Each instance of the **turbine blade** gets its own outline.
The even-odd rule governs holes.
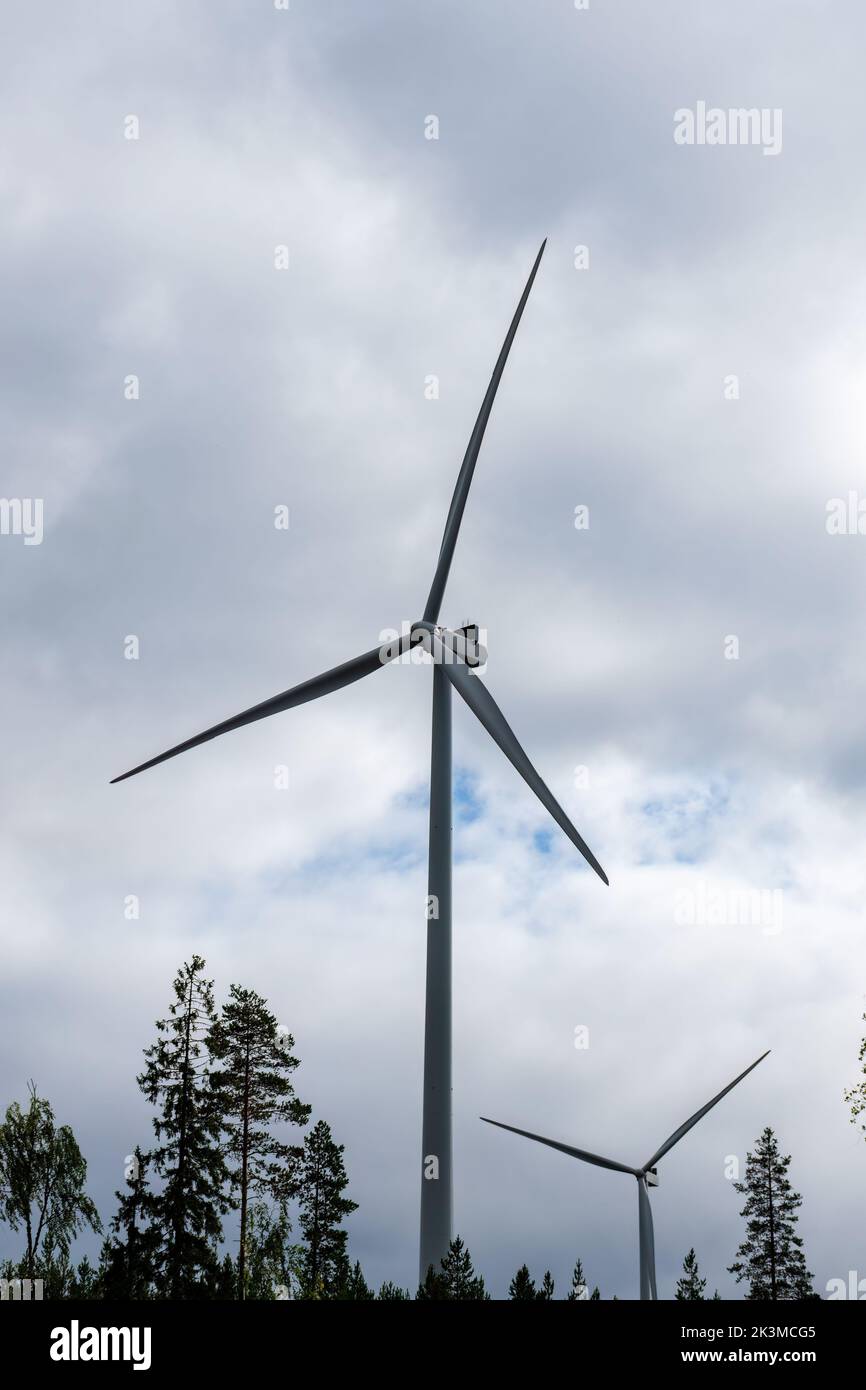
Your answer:
[[[654,1167],[657,1163],[695,1124],[763,1060],[769,1054],[769,1050],[762,1055],[675,1131],[653,1155],[644,1166],[644,1171]]]
[[[459,531],[476,463],[496,394],[512,344],[534,281],[546,243],[546,238],[541,246],[512,320],[468,443],[450,505],[442,540],[436,569],[424,613],[424,620],[433,623],[437,621]]]
[[[410,646],[411,636],[405,636],[390,643],[381,645],[364,654],[283,692],[188,739],[112,780],[112,784],[122,781],[214,738],[259,720],[318,698],[346,686],[375,671],[397,657]]]
[[[460,695],[523,778],[553,818],[606,885],[609,881],[605,871],[535,769],[485,685],[458,656],[453,646],[444,642],[441,634],[437,632],[433,635],[441,650],[440,656],[446,675]]]
[[[539,1135],[484,1117],[479,1117],[485,1122],[491,1124],[548,1146],[593,1165],[612,1170],[626,1173],[635,1176],[639,1176],[638,1170],[620,1163]]]

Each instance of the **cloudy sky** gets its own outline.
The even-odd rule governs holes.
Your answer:
[[[23,1099],[31,1076],[79,1138],[104,1219],[128,1152],[149,1140],[149,1114],[133,1082],[180,963],[199,951],[222,997],[232,981],[260,990],[297,1039],[299,1091],[345,1145],[354,1199],[350,1246],[372,1281],[416,1279],[431,671],[409,664],[202,748],[119,787],[108,778],[212,723],[363,650],[422,610],[457,469],[511,313],[543,236],[550,240],[489,425],[441,616],[487,628],[489,688],[611,878],[602,886],[462,705],[455,709],[455,1221],[496,1295],[522,1261],[566,1284],[577,1254],[604,1296],[637,1297],[637,1201],[631,1182],[479,1124],[481,1113],[634,1163],[767,1047],[772,1055],[665,1159],[654,1198],[659,1294],[669,1298],[688,1247],[725,1298],[742,1296],[727,1271],[743,1229],[729,1168],[772,1124],[804,1199],[800,1228],[817,1286],[865,1267],[863,1135],[851,1126],[841,1092],[856,1081],[865,984],[862,910],[866,829],[866,663],[862,648],[866,536],[828,532],[828,502],[866,494],[863,415],[866,375],[861,6],[797,0],[573,4],[571,0],[290,0],[50,2],[4,16],[2,219],[3,496],[44,500],[42,543],[1,535],[4,757],[0,1102]],[[699,106],[774,111],[782,146],[676,143],[675,111]],[[764,894],[742,921],[742,893]]]

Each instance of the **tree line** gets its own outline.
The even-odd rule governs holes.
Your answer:
[[[296,1096],[294,1039],[255,991],[234,984],[219,1012],[203,958],[195,956],[177,971],[168,1015],[156,1022],[156,1041],[144,1051],[145,1065],[136,1082],[153,1110],[154,1145],[144,1152],[140,1146],[126,1159],[124,1188],[116,1193],[117,1208],[106,1232],[86,1188],[87,1165],[70,1127],[57,1124],[51,1105],[31,1083],[28,1103],[10,1105],[0,1128],[0,1218],[24,1238],[23,1254],[0,1264],[0,1279],[42,1281],[45,1298],[144,1299],[350,1298],[362,1275],[349,1264],[344,1220],[357,1206],[348,1197],[343,1151],[323,1119],[310,1124],[311,1107]],[[73,1238],[87,1229],[104,1235],[98,1265],[85,1257],[75,1266],[70,1255]],[[223,1250],[223,1220],[232,1212],[241,1226],[236,1256]]]
[[[31,1082],[27,1103],[11,1103],[0,1126],[0,1218],[23,1245],[18,1257],[0,1261],[0,1280],[13,1287],[18,1280],[42,1281],[43,1297],[91,1299],[349,1299],[410,1300],[411,1291],[386,1281],[376,1293],[368,1284],[358,1261],[350,1262],[345,1221],[358,1205],[348,1197],[344,1150],[322,1118],[311,1123],[311,1107],[295,1093],[294,1075],[299,1065],[294,1040],[258,993],[235,984],[218,1011],[203,959],[196,955],[178,970],[167,1015],[156,1022],[156,1039],[144,1052],[145,1065],[136,1082],[153,1111],[154,1145],[128,1156],[114,1214],[106,1231],[86,1190],[87,1166],[70,1126],[57,1124],[52,1107]],[[744,1178],[733,1185],[744,1198],[745,1235],[728,1270],[754,1301],[815,1299],[797,1224],[802,1199],[788,1179],[790,1156],[781,1155],[776,1134],[768,1126],[747,1156]],[[488,1300],[490,1296],[462,1238],[456,1237],[437,1271],[431,1267],[414,1296],[417,1300]],[[553,1276],[546,1270],[538,1284],[524,1263],[509,1282],[509,1301],[550,1301],[556,1296]],[[685,1257],[675,1296],[679,1300],[705,1299],[707,1286],[692,1248]],[[86,1229],[104,1235],[98,1262],[71,1259],[72,1242]],[[566,1300],[599,1301],[599,1287],[590,1287],[578,1258]],[[866,1112],[866,1079],[845,1095],[856,1124]],[[232,1213],[240,1226],[236,1255],[226,1250],[223,1222]],[[866,1078],[866,1039],[860,1057]]]

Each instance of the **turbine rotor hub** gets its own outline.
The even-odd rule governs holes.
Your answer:
[[[443,624],[434,624],[422,619],[412,625],[410,639],[413,645],[423,644],[428,652],[435,656],[431,639],[434,634],[439,637],[445,650],[445,660],[449,660],[453,651],[458,660],[471,668],[477,668],[485,665],[487,660],[487,652],[480,642],[480,627],[475,623],[467,622],[453,629],[449,628]]]

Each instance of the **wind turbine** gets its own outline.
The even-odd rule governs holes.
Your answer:
[[[497,1121],[481,1117],[485,1122],[544,1144],[590,1164],[635,1176],[638,1184],[640,1300],[657,1300],[653,1225],[648,1188],[658,1186],[657,1164],[662,1157],[711,1109],[768,1055],[769,1049],[671,1134],[642,1167],[636,1168]]]
[[[437,1269],[452,1237],[452,1214],[451,999],[452,856],[451,847],[452,770],[450,686],[459,694],[554,819],[606,885],[609,881],[601,866],[537,772],[486,687],[471,670],[484,662],[474,623],[452,630],[438,625],[439,613],[476,462],[500,380],[547,241],[541,246],[510,325],[468,443],[450,505],[430,592],[422,616],[408,633],[276,695],[184,741],[112,780],[117,783],[230,731],[326,695],[371,674],[412,648],[421,645],[434,659],[428,874],[427,943],[419,1275],[423,1282],[430,1265]]]

